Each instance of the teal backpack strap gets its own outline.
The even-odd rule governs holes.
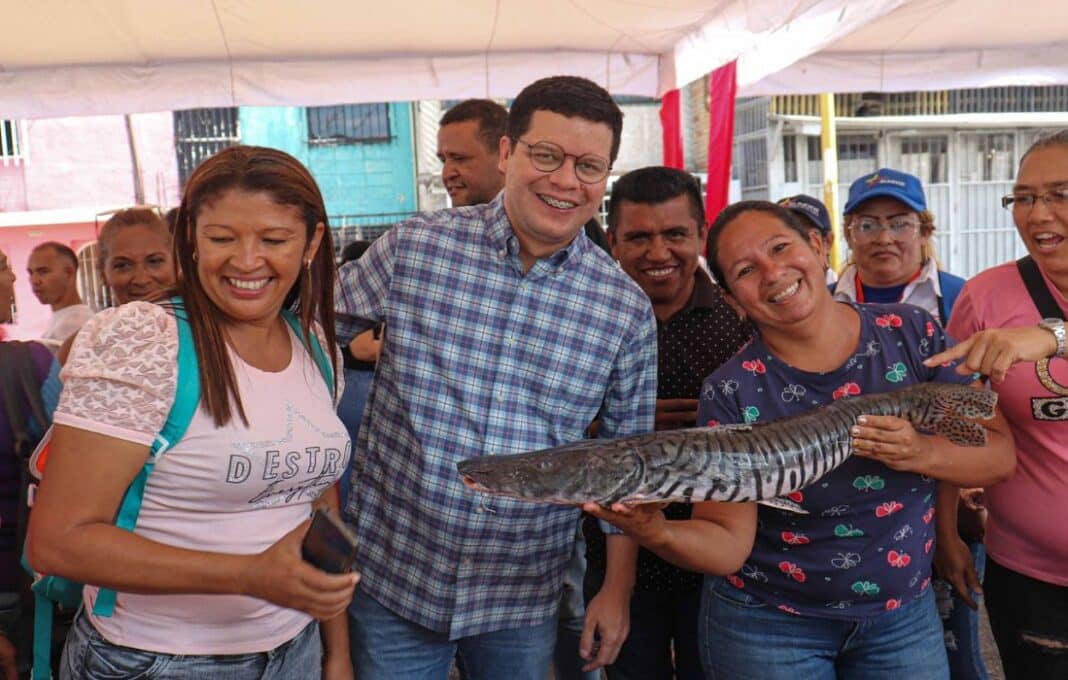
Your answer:
[[[311,346],[307,348],[311,353],[332,396],[336,397],[335,391],[336,387],[332,365],[328,356],[314,333],[309,333]],[[304,333],[299,320],[290,310],[284,310],[281,314],[297,336],[303,341]]]
[[[200,402],[201,388],[199,380],[198,363],[192,333],[184,307],[179,298],[172,298],[178,333],[178,366],[175,398],[165,424],[151,446],[149,458],[126,492],[115,521],[117,527],[132,531],[136,524],[141,506],[147,480],[159,456],[183,437]],[[116,591],[109,589],[100,589],[93,608],[94,616],[112,616],[116,600]]]
[[[34,617],[31,680],[48,680],[52,679],[51,668],[52,635],[53,625],[53,602],[43,595],[35,591],[34,596]]]

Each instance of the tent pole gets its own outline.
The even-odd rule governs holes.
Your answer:
[[[821,152],[823,183],[823,200],[829,212],[834,236],[831,251],[831,268],[840,273],[843,264],[842,259],[843,250],[841,245],[844,241],[842,229],[838,197],[838,168],[835,101],[833,92],[819,95],[821,116]]]

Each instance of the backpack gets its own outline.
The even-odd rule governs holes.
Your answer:
[[[192,330],[180,298],[171,298],[178,334],[177,372],[175,398],[165,423],[151,445],[148,459],[125,493],[116,516],[115,526],[132,532],[136,524],[148,477],[160,456],[184,436],[200,402],[201,388]],[[32,680],[45,680],[52,677],[50,659],[52,643],[53,604],[73,610],[81,605],[83,584],[58,576],[36,574],[29,566],[24,551],[22,563],[34,576],[33,591],[35,600]],[[314,334],[310,334],[311,346],[306,348],[312,355],[329,390],[334,393],[334,374],[329,358]],[[100,588],[93,609],[93,615],[107,617],[113,616],[117,595],[115,590]],[[40,479],[43,475],[47,458],[49,437],[45,436],[31,459],[30,472]],[[299,339],[304,336],[299,320],[290,310],[283,310],[282,316]]]

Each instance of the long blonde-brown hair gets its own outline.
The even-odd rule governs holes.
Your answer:
[[[218,320],[219,310],[207,295],[199,278],[194,257],[196,221],[201,207],[230,191],[269,194],[278,204],[299,207],[306,227],[306,242],[310,245],[318,223],[325,225],[319,246],[309,265],[301,268],[299,277],[285,297],[284,306],[298,315],[306,347],[311,345],[311,324],[320,323],[326,342],[324,349],[330,358],[337,384],[333,298],[335,271],[334,252],[328,220],[322,195],[313,177],[297,159],[279,150],[253,146],[235,146],[226,149],[204,161],[189,178],[177,216],[174,239],[174,257],[178,267],[177,293],[182,297],[191,328],[198,359],[203,409],[212,416],[216,426],[224,426],[232,420],[232,400],[242,421],[247,425],[224,335]]]

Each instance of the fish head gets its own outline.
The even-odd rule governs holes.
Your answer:
[[[531,501],[570,504],[590,502],[606,503],[615,500],[621,480],[633,477],[634,469],[639,463],[631,453],[621,449],[606,448],[602,442],[595,446],[584,443],[529,453],[512,455],[483,456],[458,462],[458,469],[466,486],[474,491]]]

